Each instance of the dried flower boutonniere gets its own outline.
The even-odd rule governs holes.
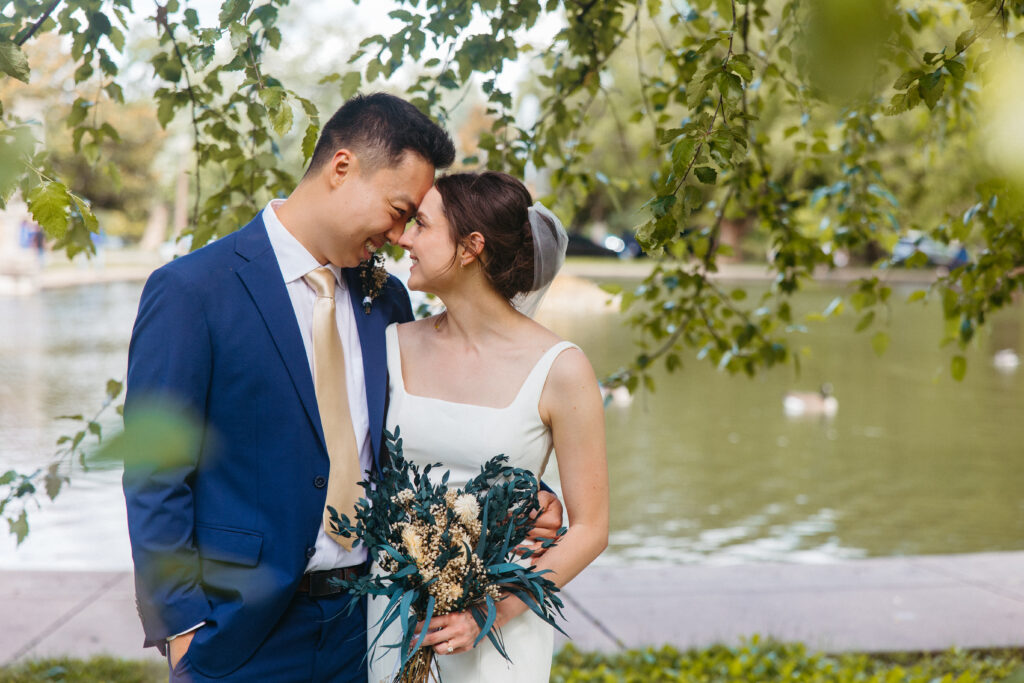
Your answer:
[[[359,267],[359,275],[362,292],[364,297],[362,301],[365,315],[370,313],[373,300],[382,292],[387,280],[388,274],[384,267],[384,254],[379,251],[372,255],[370,259],[362,262]]]

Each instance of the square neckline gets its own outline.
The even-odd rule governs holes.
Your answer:
[[[411,393],[407,390],[404,378],[404,365],[402,359],[398,331],[399,323],[392,323],[386,330],[386,343],[394,340],[394,350],[396,363],[398,371],[398,384],[401,390],[402,394],[413,399],[438,402],[456,406],[495,411],[503,411],[508,410],[515,406],[524,392],[537,369],[550,353],[560,346],[565,347],[561,350],[569,348],[579,348],[574,344],[565,340],[560,340],[547,349],[543,353],[534,364],[522,382],[511,402],[505,406],[499,407],[454,401],[437,397],[425,396]],[[386,351],[387,357],[391,358],[391,351],[389,347]]]

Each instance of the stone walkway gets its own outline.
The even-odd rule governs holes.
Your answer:
[[[821,565],[763,564],[720,567],[698,566],[591,566],[564,591],[568,632],[578,648],[610,651],[667,643],[683,649],[720,643],[737,644],[754,633],[784,641],[802,641],[815,651],[934,651],[956,646],[967,648],[1024,647],[1024,552],[965,555],[873,559]],[[56,572],[0,571],[0,664],[54,655],[84,657],[104,653],[126,658],[160,657],[154,649],[142,650],[142,632],[135,612],[132,577],[126,572]]]

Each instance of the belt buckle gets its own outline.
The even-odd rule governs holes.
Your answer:
[[[349,579],[349,568],[335,568],[337,569],[316,571],[310,573],[310,587],[309,596],[315,598],[326,597],[338,594],[343,592],[343,588],[332,583],[332,579]]]

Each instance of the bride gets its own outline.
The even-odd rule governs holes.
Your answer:
[[[553,447],[556,454],[570,527],[564,537],[534,563],[562,587],[606,548],[608,532],[608,489],[602,402],[594,372],[583,352],[528,317],[564,260],[566,234],[556,217],[536,203],[520,181],[501,172],[457,173],[440,178],[424,198],[415,219],[399,242],[413,259],[408,287],[437,295],[446,307],[440,315],[387,328],[387,351],[390,397],[387,430],[401,429],[405,457],[419,466],[439,462],[437,477],[449,470],[451,487],[462,487],[494,454],[508,455],[511,465],[542,475]],[[443,683],[490,681],[540,682],[549,680],[554,631],[515,597],[507,596],[499,603],[497,621],[511,665],[486,638],[473,647],[480,630],[469,611],[433,617],[423,647],[433,647]],[[368,655],[370,682],[390,681],[398,669],[396,650],[379,647]],[[370,600],[368,612],[368,642],[373,642],[386,600]],[[378,644],[397,643],[401,635],[386,632]]]

